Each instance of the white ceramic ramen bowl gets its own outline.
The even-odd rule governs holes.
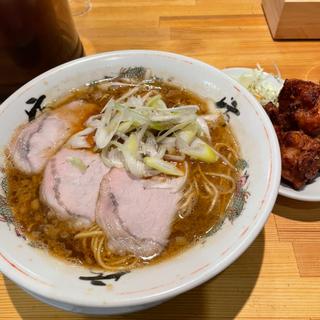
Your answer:
[[[108,278],[108,271],[102,274],[99,281],[100,286],[89,280],[79,280],[81,276],[90,277],[97,276],[84,267],[72,265],[51,256],[44,250],[34,248],[22,236],[18,236],[5,200],[5,179],[1,183],[0,214],[0,269],[5,275],[34,296],[52,305],[71,311],[95,314],[109,314],[130,312],[146,308],[162,302],[199,285],[213,277],[226,268],[245,251],[262,229],[274,204],[279,188],[281,164],[278,143],[272,126],[262,107],[247,91],[226,75],[215,68],[199,61],[183,56],[170,53],[153,51],[120,51],[89,56],[57,67],[43,74],[26,84],[6,100],[0,107],[0,148],[5,147],[15,128],[27,120],[25,110],[30,110],[33,106],[29,98],[38,98],[45,93],[47,102],[58,97],[70,90],[93,80],[118,74],[120,68],[138,66],[150,68],[155,75],[164,79],[170,78],[172,82],[183,86],[205,97],[218,101],[225,96],[228,103],[232,97],[238,104],[239,115],[228,113],[231,127],[240,145],[242,157],[247,161],[248,167],[243,166],[242,175],[237,187],[238,203],[234,203],[234,210],[243,212],[231,223],[228,219],[218,231],[182,254],[155,265],[134,270],[124,275],[117,281]]]

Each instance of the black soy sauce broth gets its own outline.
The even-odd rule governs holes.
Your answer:
[[[90,249],[84,251],[80,241],[74,240],[74,236],[80,231],[73,228],[72,223],[67,223],[56,218],[54,214],[50,213],[48,208],[42,204],[39,198],[39,190],[42,179],[42,174],[29,176],[8,165],[7,170],[9,189],[8,200],[13,212],[16,221],[26,236],[30,240],[37,246],[46,248],[56,256],[77,263],[92,267],[100,268],[96,262]],[[220,196],[212,212],[208,213],[209,199],[200,199],[189,216],[182,219],[177,217],[173,223],[168,244],[161,255],[149,261],[140,261],[140,265],[154,263],[172,256],[186,249],[213,229],[224,219],[232,194],[228,194]],[[145,89],[140,90],[137,94],[142,95],[147,93],[153,87],[158,88],[157,92],[161,94],[168,107],[173,107],[179,105],[200,105],[200,114],[207,113],[207,103],[193,93],[182,88],[171,84],[158,81],[148,82]],[[90,103],[94,103],[98,106],[97,110],[102,109],[111,97],[116,99],[128,91],[127,87],[110,88],[103,91],[99,83],[75,90],[58,101],[53,102],[48,108],[52,109],[77,99],[82,99]],[[210,129],[213,143],[226,143],[238,153],[238,145],[228,125],[221,119],[215,127]],[[219,173],[227,173],[237,180],[237,173],[230,170],[221,160],[213,164],[200,163],[201,169],[205,171],[208,170]],[[191,169],[191,176],[198,163],[189,159],[188,162]],[[221,153],[228,157],[229,151],[221,149]],[[236,159],[231,160],[235,165]],[[202,187],[200,183],[200,192]]]

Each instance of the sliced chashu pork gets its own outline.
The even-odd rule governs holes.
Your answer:
[[[86,227],[95,221],[95,215],[96,205],[99,193],[100,185],[102,178],[109,170],[102,162],[99,155],[89,151],[82,150],[62,149],[49,161],[45,169],[43,179],[40,190],[40,196],[42,200],[59,218],[64,219],[75,218],[76,223],[76,227]]]
[[[15,166],[22,171],[28,174],[33,174],[41,172],[48,160],[66,141],[70,136],[81,129],[82,124],[89,116],[97,111],[97,105],[86,103],[81,100],[77,100],[50,111],[44,113],[31,122],[19,128],[10,146],[10,158]]]
[[[174,183],[167,188],[149,188],[144,179],[136,179],[128,175],[124,169],[116,169],[114,168],[104,177],[101,183],[100,192],[96,210],[96,218],[97,222],[107,235],[108,239],[108,245],[111,250],[121,255],[128,252],[133,254],[138,257],[151,257],[159,254],[166,246],[176,212],[177,204],[181,197],[181,193],[175,190],[174,185],[179,183],[182,178],[176,178]]]

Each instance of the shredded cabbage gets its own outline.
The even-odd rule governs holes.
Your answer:
[[[261,67],[257,64],[257,68],[253,69],[250,71],[244,73],[238,77],[235,77],[235,81],[236,80],[255,96],[258,101],[264,106],[269,102],[271,102],[276,105],[278,105],[278,96],[283,82],[278,76],[274,76],[270,74],[265,73]],[[273,76],[273,81],[269,79]],[[278,85],[274,84],[278,81]]]

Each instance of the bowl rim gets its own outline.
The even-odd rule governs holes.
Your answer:
[[[145,293],[141,296],[137,297],[127,297],[118,301],[114,301],[107,305],[103,305],[97,302],[93,303],[88,303],[87,297],[75,297],[68,295],[63,292],[58,292],[35,279],[33,279],[22,273],[17,271],[13,264],[0,254],[0,265],[2,273],[20,286],[28,290],[46,298],[57,302],[66,303],[76,306],[102,308],[106,309],[116,307],[127,307],[140,305],[169,299],[194,288],[214,277],[235,261],[251,244],[261,231],[267,220],[270,214],[277,197],[280,183],[281,173],[281,165],[280,150],[277,137],[270,121],[267,115],[261,106],[253,96],[246,89],[242,88],[242,92],[259,113],[270,140],[271,152],[270,156],[272,165],[272,172],[270,175],[270,186],[265,203],[254,225],[251,229],[235,248],[228,253],[217,265],[177,285],[171,289],[161,290],[155,293]],[[160,56],[170,58],[204,67],[216,73],[230,82],[234,85],[238,85],[236,81],[218,69],[206,63],[196,59],[182,55],[165,51],[149,50],[120,50],[100,53],[77,59],[60,65],[41,74],[24,85],[5,100],[0,107],[0,115],[8,107],[19,97],[39,82],[46,79],[47,76],[55,74],[64,69],[78,65],[86,62],[114,56],[146,55],[151,56]]]

